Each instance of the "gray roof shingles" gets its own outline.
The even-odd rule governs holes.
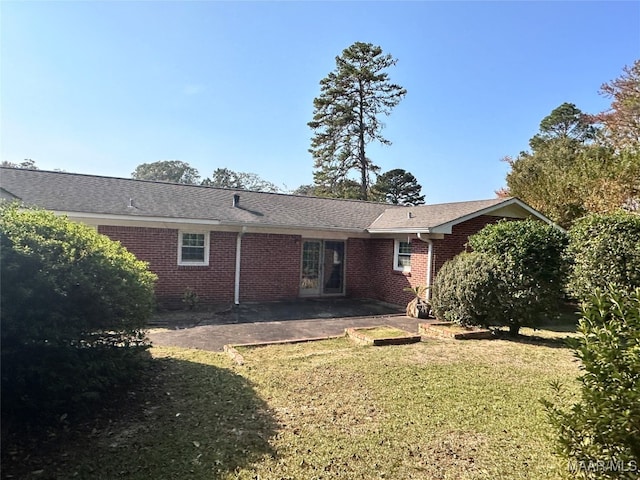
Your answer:
[[[360,230],[364,231],[388,206],[380,203],[345,200],[339,200],[188,185],[36,170],[1,168],[0,173],[0,185],[27,205],[32,205],[55,211],[121,215],[129,217],[156,217],[170,219],[176,218],[218,221],[225,224],[247,224],[251,225]],[[232,207],[234,193],[240,196],[239,207]]]
[[[19,199],[25,204],[60,212],[94,214],[109,214],[130,217],[154,217],[166,219],[188,219],[218,222],[222,224],[321,229],[340,229],[364,232],[370,228],[387,230],[417,227],[425,229],[447,223],[505,201],[501,199],[408,207],[352,200],[331,199],[218,188],[48,171],[19,169],[2,167],[0,171],[0,187]],[[234,193],[240,195],[239,208],[232,205]],[[412,218],[408,219],[407,212],[412,212]]]
[[[414,207],[405,207],[401,209],[388,209],[370,225],[370,230],[375,230],[414,229],[419,228],[426,229],[436,227],[500,204],[507,200],[500,198],[495,199],[427,205],[422,205]]]

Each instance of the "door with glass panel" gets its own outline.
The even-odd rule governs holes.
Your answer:
[[[304,240],[302,248],[301,276],[300,289],[300,295],[305,295],[312,296],[320,294],[321,282],[321,256],[322,242],[315,240]]]
[[[334,294],[342,294],[344,283],[344,253],[345,245],[343,241],[324,241],[323,255],[322,284],[322,293],[327,295]]]
[[[344,293],[344,267],[345,245],[343,241],[304,240],[302,247],[301,278],[300,285],[300,296],[336,295]]]

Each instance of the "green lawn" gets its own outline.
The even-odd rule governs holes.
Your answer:
[[[240,349],[246,363],[239,367],[223,354],[173,348],[153,348],[154,364],[143,392],[133,392],[129,414],[96,424],[79,426],[32,452],[23,445],[3,445],[3,475],[12,474],[17,478],[166,479],[380,479],[530,479],[563,478],[566,464],[552,454],[550,432],[540,398],[551,398],[550,381],[560,380],[576,391],[578,366],[570,351],[553,340],[567,333],[538,331],[535,344],[505,340],[461,341],[438,339],[406,346],[373,347],[355,345],[345,338],[318,342]]]
[[[355,329],[356,332],[363,334],[372,339],[381,339],[392,338],[405,337],[413,334],[408,332],[394,327],[385,326],[376,327]]]

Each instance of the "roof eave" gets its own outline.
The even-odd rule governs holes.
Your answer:
[[[272,223],[266,224],[246,222],[230,222],[220,221],[220,225],[236,227],[248,226],[262,228],[268,228],[298,230],[332,231],[346,233],[367,233],[366,228],[355,228],[331,226],[309,226],[293,224],[280,224]]]
[[[433,230],[429,227],[425,228],[405,227],[400,228],[382,228],[366,229],[371,234],[411,234],[422,233],[426,234],[433,233]]]
[[[53,214],[66,216],[79,219],[99,221],[121,221],[163,224],[204,225],[226,227],[244,227],[269,228],[287,230],[308,230],[322,232],[335,232],[360,234],[367,233],[367,230],[363,228],[353,228],[330,226],[310,226],[287,224],[264,224],[252,222],[233,222],[214,219],[183,218],[173,217],[166,217],[135,215],[111,214],[70,211],[63,211],[53,210]]]
[[[70,211],[51,210],[55,215],[62,215],[74,218],[84,219],[105,220],[129,221],[136,222],[163,223],[189,224],[210,225],[219,225],[222,223],[219,220],[211,219],[179,218],[175,217],[161,217],[155,216],[133,215],[112,214]]]
[[[452,234],[452,228],[456,225],[479,216],[489,214],[494,211],[511,205],[516,205],[524,210],[528,213],[564,232],[565,230],[560,227],[547,217],[538,211],[529,206],[516,197],[511,197],[503,201],[468,214],[455,219],[433,227],[431,233]]]

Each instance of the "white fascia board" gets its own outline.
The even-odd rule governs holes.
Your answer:
[[[217,220],[163,217],[141,216],[132,216],[112,214],[99,214],[82,212],[52,211],[57,215],[64,215],[74,220],[93,225],[133,226],[155,228],[172,228],[181,229],[188,225],[197,226],[202,230],[208,227],[215,227],[215,230],[235,232],[243,230],[247,233],[255,233],[297,235],[307,237],[333,239],[366,238],[370,236],[367,231],[358,229],[336,228],[319,228],[315,229],[306,227],[279,225],[250,225],[232,222],[222,222]]]
[[[272,230],[282,233],[283,230],[288,231],[328,232],[343,232],[355,236],[359,234],[367,234],[367,230],[357,228],[337,227],[318,227],[316,228],[307,226],[299,225],[273,224],[261,225],[263,224],[251,224],[239,222],[222,222],[219,224],[223,225],[239,227],[245,227],[248,229],[261,230]]]
[[[54,214],[67,216],[71,219],[77,219],[84,222],[101,225],[120,225],[143,226],[152,226],[181,225],[189,224],[192,225],[221,225],[218,220],[180,218],[155,217],[151,216],[132,216],[112,214],[105,214],[78,212],[59,211],[52,211]]]
[[[447,234],[451,234],[453,226],[466,221],[477,217],[482,215],[489,214],[494,211],[500,208],[513,204],[516,199],[512,198],[499,203],[471,213],[450,221],[437,226],[432,229],[433,232]]]
[[[515,204],[516,204],[524,209],[532,215],[540,219],[553,226],[563,232],[567,231],[561,227],[554,222],[550,219],[541,213],[520,200],[516,198],[512,198]]]
[[[368,232],[360,230],[334,229],[314,229],[306,227],[294,227],[284,226],[280,227],[272,226],[266,226],[246,225],[238,224],[234,226],[226,224],[222,224],[217,230],[224,230],[236,232],[242,230],[247,233],[286,235],[295,235],[303,238],[345,240],[349,238],[370,238]]]
[[[398,234],[406,235],[407,234],[415,234],[420,233],[427,234],[432,233],[432,228],[412,228],[405,227],[401,228],[395,228],[373,229],[366,230],[372,235],[379,234],[391,235]]]
[[[434,233],[451,234],[453,226],[482,215],[489,215],[493,212],[512,205],[515,205],[521,208],[529,214],[547,223],[564,232],[564,230],[544,215],[530,207],[520,200],[514,197],[504,201],[458,218],[449,222],[437,226],[432,228],[430,232]],[[514,218],[527,218],[527,214],[520,217],[511,217]]]

